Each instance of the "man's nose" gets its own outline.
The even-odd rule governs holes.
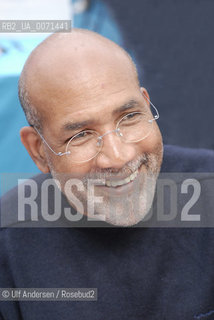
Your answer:
[[[102,147],[101,151],[100,152],[97,156],[97,166],[101,168],[121,168],[127,163],[135,159],[137,154],[137,148],[136,144],[132,143],[126,143],[114,132],[112,132],[107,135],[103,136]]]

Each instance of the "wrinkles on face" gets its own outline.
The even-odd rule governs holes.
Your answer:
[[[93,120],[94,124],[82,129],[96,130],[102,135],[109,131],[115,130],[116,123],[124,115],[124,111],[118,115],[112,116],[112,111],[130,100],[143,101],[134,67],[123,51],[106,39],[88,35],[77,34],[73,34],[57,38],[53,44],[49,41],[50,45],[40,52],[37,52],[34,62],[31,66],[31,74],[28,78],[28,84],[31,88],[31,98],[33,102],[43,114],[44,135],[50,145],[54,147],[59,145],[59,139],[69,139],[69,133],[64,134],[60,129],[65,122]],[[162,141],[158,126],[154,125],[154,129],[146,139],[131,145],[123,145],[117,136],[109,135],[105,137],[102,152],[97,157],[86,163],[73,163],[69,160],[69,156],[57,157],[44,145],[47,164],[53,176],[60,180],[62,187],[71,176],[80,177],[85,187],[89,179],[116,179],[125,178],[137,170],[141,171],[146,177],[152,177],[152,185],[150,193],[146,179],[139,179],[139,196],[142,201],[138,217],[135,216],[134,207],[135,194],[130,192],[129,197],[132,209],[124,216],[125,212],[121,202],[127,197],[118,198],[118,216],[109,214],[107,218],[109,223],[121,225],[130,225],[135,223],[147,213],[148,206],[145,202],[154,189],[156,178],[160,169],[162,158]],[[107,212],[112,199],[103,193],[102,189],[97,186],[95,191],[103,197],[103,206],[95,207],[96,211]],[[87,192],[86,190],[79,195],[85,206],[85,213],[87,216]]]

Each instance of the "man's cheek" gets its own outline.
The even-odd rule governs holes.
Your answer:
[[[152,154],[161,154],[162,152],[163,147],[162,144],[162,137],[159,130],[157,130],[152,133],[154,134],[152,134],[143,141],[142,140],[142,144],[144,141],[144,146],[142,146],[144,152],[146,152]]]
[[[73,177],[82,179],[89,171],[90,169],[88,165],[80,165],[77,163],[73,163],[69,160],[68,156],[64,156],[64,157],[60,162],[54,161],[54,163],[52,167],[55,172],[63,174],[67,174]],[[63,160],[63,164],[62,162]]]

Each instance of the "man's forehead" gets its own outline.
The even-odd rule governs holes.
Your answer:
[[[33,101],[40,109],[45,114],[49,117],[50,113],[56,114],[68,114],[71,112],[77,112],[85,109],[86,112],[89,107],[92,109],[94,105],[97,109],[96,112],[98,112],[99,107],[110,105],[121,105],[121,104],[125,98],[126,103],[129,100],[139,92],[139,86],[133,75],[119,67],[120,72],[111,68],[110,71],[106,65],[104,68],[98,68],[92,72],[88,71],[82,77],[79,73],[78,77],[70,76],[58,77],[52,81],[53,76],[49,75],[50,79],[42,86],[40,81],[33,97]],[[84,70],[83,69],[79,69],[80,73]]]
[[[59,38],[60,41],[50,45],[44,45],[40,51],[41,55],[36,52],[33,56],[28,66],[28,85],[29,95],[32,103],[45,117],[51,113],[58,112],[57,108],[71,101],[78,108],[79,104],[83,104],[89,100],[95,100],[98,96],[103,94],[105,100],[105,93],[121,91],[121,88],[129,87],[130,82],[138,84],[134,68],[130,61],[121,49],[107,39],[103,38],[97,42],[92,36],[93,42],[86,42],[86,37],[79,39],[74,35],[73,47],[70,42],[66,44],[66,39]],[[63,39],[64,47],[60,44]],[[112,86],[115,86],[114,91],[112,90]]]

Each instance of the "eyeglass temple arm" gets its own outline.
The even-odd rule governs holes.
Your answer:
[[[70,154],[70,152],[66,152],[62,153],[63,152],[58,152],[58,153],[54,151],[44,138],[41,134],[37,129],[37,128],[32,125],[30,126],[33,127],[38,134],[42,140],[53,153],[58,156],[62,156],[66,154]]]
[[[153,121],[159,119],[159,113],[157,109],[154,104],[149,100],[151,99],[147,99],[149,98],[142,92],[142,93],[144,97],[151,105],[154,109],[156,113],[156,114],[153,119],[150,120]]]

